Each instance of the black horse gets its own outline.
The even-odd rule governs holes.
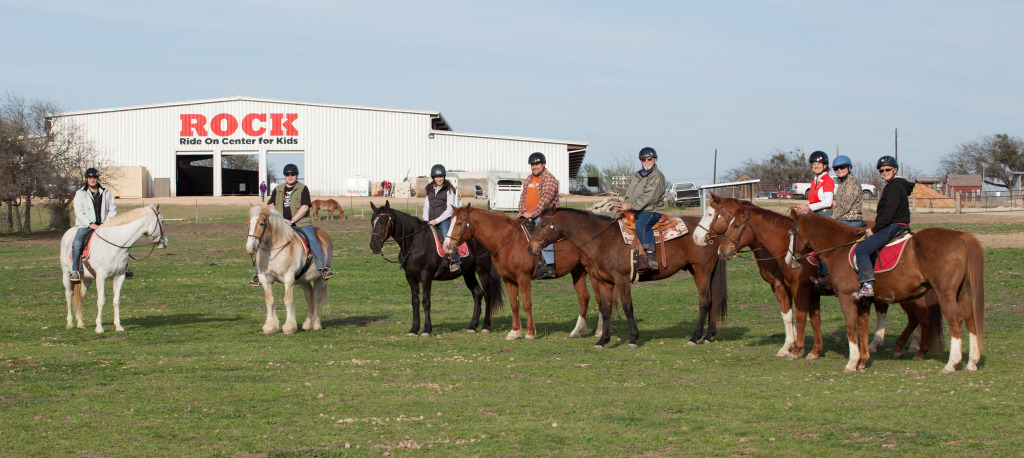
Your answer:
[[[448,268],[448,261],[438,254],[431,226],[417,218],[404,212],[392,209],[387,201],[381,208],[371,204],[373,212],[371,219],[372,230],[370,249],[375,254],[380,254],[384,243],[390,237],[399,245],[399,260],[411,290],[413,318],[409,335],[417,335],[420,327],[419,305],[422,301],[425,318],[422,336],[429,336],[432,332],[430,291],[433,280],[447,281],[462,277],[472,293],[474,301],[473,317],[468,329],[474,331],[480,325],[481,299],[487,302],[482,332],[490,332],[492,311],[498,311],[504,304],[501,279],[493,267],[489,253],[474,241],[469,242],[470,253],[462,258],[460,272],[451,272]],[[420,301],[420,287],[421,283],[423,297]],[[487,287],[482,289],[481,283]]]

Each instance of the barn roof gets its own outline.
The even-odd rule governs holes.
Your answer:
[[[981,187],[983,183],[981,174],[949,174],[945,183],[949,186],[959,186],[963,187],[972,186]]]

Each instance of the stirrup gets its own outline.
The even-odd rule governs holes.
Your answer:
[[[461,263],[450,263],[449,266],[449,271],[452,272],[459,272],[461,269]]]
[[[77,272],[72,272],[69,277],[69,281],[75,283],[81,282],[81,275],[80,273],[76,271]]]
[[[644,250],[648,260],[648,266],[647,271],[659,271],[659,266],[655,251],[648,251]]]
[[[335,274],[330,268],[324,268],[320,270],[320,271],[322,279],[326,281],[336,275]]]
[[[124,277],[126,280],[134,278],[134,273],[126,269],[125,272],[125,277]]]
[[[250,287],[251,286],[260,286],[260,283],[258,275],[253,275],[249,282]]]
[[[853,297],[858,299],[863,298],[872,298],[874,295],[873,284],[869,283],[864,283],[858,292],[853,293]]]

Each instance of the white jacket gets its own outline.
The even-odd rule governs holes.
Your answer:
[[[86,228],[93,223],[101,223],[108,220],[117,214],[116,207],[113,196],[108,189],[101,186],[99,187],[101,196],[101,209],[102,221],[95,221],[95,210],[92,196],[86,185],[76,191],[73,203],[76,220],[75,227]]]

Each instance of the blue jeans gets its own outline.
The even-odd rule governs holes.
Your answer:
[[[449,231],[450,227],[450,219],[445,219],[437,224],[437,225],[441,232],[441,240],[442,244],[446,241],[445,237],[446,237]],[[458,254],[458,248],[457,246],[450,256],[453,264],[460,264],[461,260]]]
[[[850,227],[859,227],[863,224],[861,220],[849,221],[843,220],[838,221]],[[822,260],[819,266],[819,276],[824,276],[829,274],[829,270]]]
[[[897,233],[907,228],[907,226],[893,224],[872,235],[858,245],[855,250],[859,281],[863,283],[875,280],[871,255],[882,249]]]
[[[660,213],[641,211],[635,213],[636,227],[637,236],[644,250],[649,251],[655,250],[655,240],[653,231],[653,227],[662,216]]]
[[[85,244],[87,242],[89,235],[93,232],[91,228],[79,228],[73,240],[72,247],[72,272],[80,272],[81,254]]]
[[[309,225],[298,228],[307,236],[309,242],[310,250],[313,255],[315,266],[316,264],[317,269],[322,269],[326,266],[323,257],[323,251],[315,235],[314,226]]]
[[[542,249],[541,256],[545,264],[554,264],[555,261],[554,252],[552,245],[547,245]],[[540,224],[540,217],[538,217],[532,220],[535,226]]]

